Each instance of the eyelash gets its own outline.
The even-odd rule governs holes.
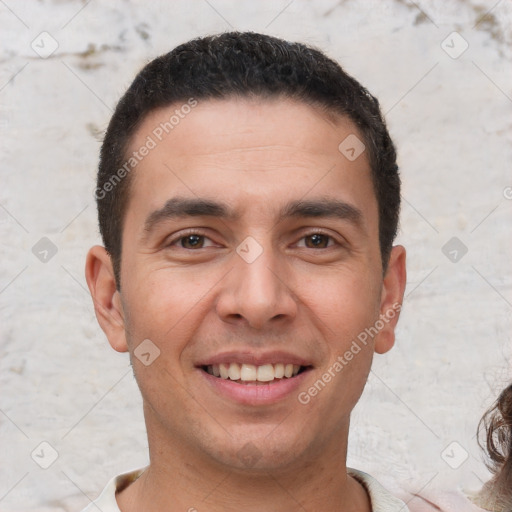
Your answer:
[[[170,240],[168,244],[169,247],[176,245],[183,239],[187,238],[188,236],[195,235],[202,236],[210,240],[206,233],[200,229],[196,228],[179,233],[179,235]],[[333,244],[321,249],[328,249],[334,245],[342,246],[342,244],[338,241],[331,235],[323,231],[319,230],[313,230],[302,236],[299,240],[300,241],[308,237],[316,234],[324,236],[328,238],[328,245],[332,240]],[[195,249],[188,249],[181,247],[179,248],[188,251],[192,251]],[[308,247],[302,247],[308,249]],[[198,249],[202,249],[202,247]]]
[[[192,229],[179,233],[179,235],[170,240],[168,246],[172,246],[180,242],[181,240],[193,235],[203,236],[204,237],[210,239],[206,234],[206,233],[201,230],[196,228],[197,229]],[[185,249],[187,248],[179,247],[182,249],[190,251],[192,249]]]

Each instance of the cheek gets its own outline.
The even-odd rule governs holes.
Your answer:
[[[316,294],[316,305],[318,309],[314,313],[318,320],[317,325],[324,339],[325,354],[315,382],[312,387],[304,391],[310,396],[321,395],[321,399],[311,406],[318,407],[319,414],[322,407],[332,411],[332,422],[338,421],[352,409],[359,399],[366,383],[373,358],[373,338],[367,334],[368,327],[372,326],[379,317],[378,294],[374,288],[357,281],[352,282],[348,281],[338,287],[333,286],[328,289],[324,286],[321,293]]]
[[[186,345],[187,340],[191,338],[198,325],[198,317],[204,314],[204,309],[207,305],[208,297],[208,282],[198,276],[183,275],[170,269],[145,269],[144,273],[135,273],[124,291],[127,307],[126,324],[130,348],[132,352],[143,339],[151,339],[160,349],[162,358],[172,365],[180,356]]]
[[[307,280],[303,282],[302,294],[309,308],[324,327],[327,338],[332,340],[332,344],[342,350],[347,341],[356,336],[367,327],[375,322],[379,318],[380,288],[378,278],[368,272],[360,271],[348,271],[332,272],[328,275],[317,277],[314,282]]]

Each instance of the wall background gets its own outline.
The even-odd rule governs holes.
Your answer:
[[[398,147],[403,183],[403,211],[399,241],[408,247],[408,287],[396,347],[386,356],[377,356],[368,385],[353,415],[348,465],[370,472],[389,487],[406,486],[414,490],[435,486],[477,488],[489,477],[474,437],[478,420],[512,376],[511,324],[512,300],[512,177],[510,173],[512,104],[512,7],[509,1],[379,1],[294,0],[252,2],[223,0],[159,2],[123,1],[0,1],[0,147],[1,151],[0,226],[1,261],[0,278],[0,510],[79,510],[93,500],[112,475],[147,463],[147,447],[139,393],[132,376],[127,355],[113,352],[96,322],[83,271],[86,251],[99,240],[93,194],[98,149],[113,107],[138,70],[150,59],[193,37],[232,29],[260,31],[316,45],[332,56],[379,98]],[[40,467],[52,462],[55,449],[59,456],[47,470]]]

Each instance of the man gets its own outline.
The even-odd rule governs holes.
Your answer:
[[[115,511],[282,511],[299,510],[331,512],[404,511],[408,509],[367,474],[345,467],[350,415],[364,388],[374,354],[391,350],[406,280],[404,247],[392,245],[397,230],[400,188],[395,151],[375,99],[334,62],[315,49],[259,34],[235,32],[193,40],[152,61],[142,70],[118,104],[103,142],[96,194],[104,247],[93,247],[87,257],[86,276],[99,322],[115,351],[128,352],[143,399],[150,454],[150,466],[113,479],[90,510]]]

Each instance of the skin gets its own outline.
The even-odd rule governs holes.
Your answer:
[[[211,511],[312,510],[355,512],[372,510],[365,488],[345,471],[350,415],[364,388],[374,353],[385,353],[393,347],[397,313],[308,404],[300,404],[296,395],[312,386],[361,333],[402,300],[406,281],[404,247],[394,246],[384,277],[378,237],[378,209],[366,153],[351,162],[340,153],[337,146],[349,135],[359,133],[346,118],[328,119],[319,109],[290,100],[234,99],[201,101],[136,167],[124,224],[120,290],[116,290],[111,260],[103,247],[93,246],[87,257],[86,276],[99,322],[114,350],[130,352],[134,371],[143,397],[151,464],[140,478],[116,496],[121,510]],[[240,404],[213,390],[196,364],[219,353],[232,350],[255,354],[278,349],[304,358],[311,365],[298,390],[274,403],[259,405]],[[239,217],[187,216],[162,220],[149,232],[143,228],[149,215],[174,197],[205,198],[223,203],[237,213]],[[303,216],[279,219],[279,210],[291,201],[340,200],[361,211],[358,224],[349,219]],[[169,118],[176,105],[150,113],[134,136],[131,151],[140,147],[160,122]],[[160,349],[160,356],[146,367],[132,353],[144,339],[149,339]],[[254,238],[264,252],[249,264],[235,250],[248,235]],[[188,228],[200,229],[200,248],[190,247]],[[249,462],[239,455],[249,448],[257,455]],[[311,237],[318,231],[326,237]]]

